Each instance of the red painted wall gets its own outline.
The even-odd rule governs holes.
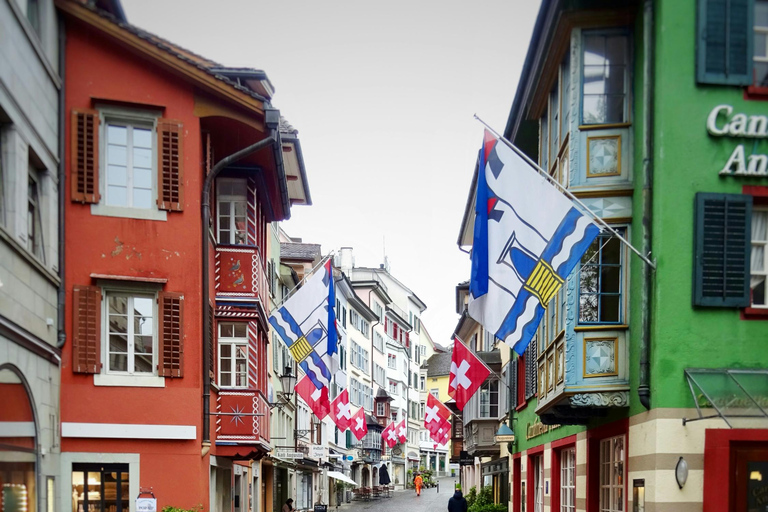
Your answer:
[[[62,353],[61,422],[128,423],[191,425],[197,426],[197,440],[191,441],[62,439],[62,452],[141,453],[140,486],[153,487],[159,506],[191,507],[201,503],[208,508],[208,457],[201,457],[202,381],[201,343],[202,339],[200,229],[201,151],[200,120],[193,115],[194,91],[190,84],[124,49],[85,25],[69,20],[67,26],[66,71],[66,153],[64,157],[68,169],[65,190],[70,191],[71,129],[69,120],[72,108],[93,108],[96,102],[110,100],[141,107],[163,108],[162,117],[179,120],[184,124],[183,154],[184,212],[169,213],[166,222],[90,215],[92,207],[66,201],[66,269],[65,282],[67,291],[66,328],[69,341],[72,335],[72,286],[95,284],[90,277],[91,273],[168,279],[163,290],[184,293],[184,378],[165,378],[165,388],[95,387],[93,375],[75,374],[71,371],[72,350],[70,341]]]

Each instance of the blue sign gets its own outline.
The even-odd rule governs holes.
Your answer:
[[[355,458],[351,455],[346,455],[346,457],[345,457],[347,461],[351,461]]]

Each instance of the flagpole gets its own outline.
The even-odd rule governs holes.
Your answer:
[[[274,305],[270,311],[270,315],[278,308],[290,298],[295,290],[299,288],[307,279],[314,275],[315,271],[320,267],[325,264],[326,261],[332,257],[335,252],[333,249],[329,254],[323,257],[320,262],[313,267],[310,271],[305,273],[303,278],[293,287],[289,289],[287,293],[283,299]],[[334,304],[329,306],[334,307]]]
[[[598,223],[619,239],[653,269],[657,269],[655,263],[650,260],[635,248],[621,235],[588,207],[570,191],[551,176],[543,169],[512,143],[494,130],[484,121],[475,114],[474,117],[482,124],[494,135],[503,142],[518,155],[568,197],[579,205]]]

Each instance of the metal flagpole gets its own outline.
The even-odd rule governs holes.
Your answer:
[[[571,192],[552,177],[548,173],[532,160],[523,152],[508,140],[499,134],[484,121],[475,114],[474,117],[490,131],[494,135],[503,142],[526,162],[552,183],[556,187],[573,201],[579,205],[599,224],[610,232],[619,239],[653,269],[657,269],[655,263],[650,260],[640,252],[615,230],[589,208]]]

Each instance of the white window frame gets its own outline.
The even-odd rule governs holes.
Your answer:
[[[247,186],[247,180],[240,178],[220,178],[216,180],[216,239],[220,245],[250,245],[248,242],[248,229],[249,225],[252,221],[248,215]],[[242,243],[237,242],[237,229],[235,229],[235,216],[234,212],[235,206],[238,202],[242,202],[245,208],[245,221],[244,238]],[[228,240],[222,240],[221,226],[222,212],[221,207],[222,203],[228,203],[230,210],[229,218],[230,222],[229,236]],[[221,194],[221,186],[225,184],[230,184],[242,186],[243,194]]]
[[[395,354],[388,353],[388,368],[391,369],[397,369],[397,359]]]
[[[544,504],[543,500],[544,494],[544,488],[543,456],[541,454],[533,456],[533,466],[534,490],[533,488],[534,496],[534,512],[544,512]]]
[[[27,213],[26,217],[27,223],[27,250],[37,259],[45,265],[45,229],[43,225],[42,202],[42,186],[41,171],[34,167],[30,161],[28,166],[27,209]],[[33,197],[29,194],[30,182],[34,183],[35,196]],[[29,218],[30,208],[32,208],[32,219]],[[35,236],[31,235],[35,232]]]
[[[249,357],[248,328],[247,323],[243,322],[219,322],[217,328],[217,383],[221,388],[232,389],[247,389],[249,385],[248,371]],[[245,385],[236,385],[236,379],[237,373],[235,363],[236,361],[235,352],[231,351],[231,357],[232,365],[229,372],[231,379],[230,385],[222,385],[222,346],[229,346],[233,350],[240,346],[245,346]],[[244,337],[233,336],[227,337],[222,337],[222,327],[228,325],[234,325],[232,324],[244,325],[246,330]]]
[[[388,390],[390,394],[394,395],[398,395],[398,384],[397,382],[390,379],[388,382]]]
[[[376,415],[379,416],[384,416],[386,412],[385,405],[383,402],[377,402],[376,407]]]
[[[159,309],[157,303],[157,293],[159,287],[140,285],[132,285],[125,283],[118,286],[102,285],[101,324],[101,372],[94,375],[94,386],[136,387],[165,387],[165,378],[157,374],[157,367],[159,358],[158,347],[158,341]],[[134,373],[109,371],[109,303],[108,296],[117,295],[137,296],[151,298],[153,306],[153,354],[152,373]]]
[[[575,447],[561,450],[560,459],[560,512],[575,512]]]
[[[604,512],[625,512],[627,500],[625,491],[626,475],[626,439],[624,434],[617,436],[600,440],[600,457],[599,480],[600,484],[599,505],[600,510]],[[620,507],[615,507],[617,496],[621,500]],[[616,449],[620,444],[620,457],[616,457]],[[619,483],[614,483],[618,472],[620,474]],[[604,499],[607,494],[608,504]]]
[[[753,238],[755,235],[755,229],[757,213],[762,213],[768,215],[768,208],[762,207],[754,207],[752,215],[752,221],[751,248],[753,255],[756,253],[756,249],[762,248],[763,258],[763,264],[762,268],[755,268],[757,259],[753,256],[752,261],[752,268],[750,271],[750,280],[755,277],[759,278],[762,277],[764,281],[764,288],[768,288],[768,225],[766,225],[762,240]],[[751,308],[762,309],[768,309],[768,295],[764,298],[765,304],[754,304],[750,296]]]
[[[99,202],[91,205],[91,211],[93,215],[163,221],[167,221],[167,211],[159,209],[157,204],[158,190],[157,173],[158,175],[157,121],[161,115],[159,111],[136,109],[121,108],[113,106],[97,105],[100,117],[99,132],[99,191],[101,198]],[[151,164],[152,195],[151,206],[147,208],[137,208],[122,206],[107,205],[107,126],[111,123],[122,123],[145,128],[151,128],[152,151]]]

